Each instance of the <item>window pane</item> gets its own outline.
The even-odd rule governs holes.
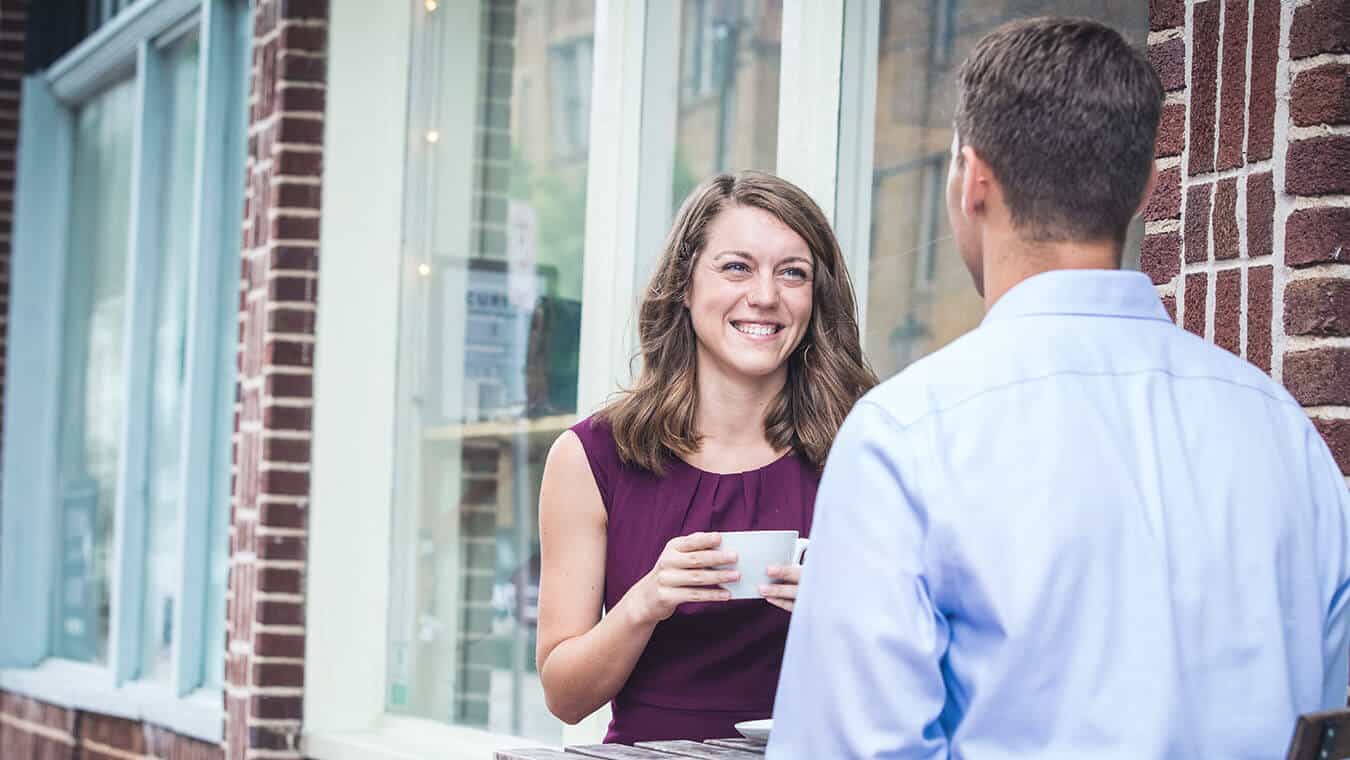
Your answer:
[[[1044,15],[1093,17],[1122,31],[1133,43],[1144,45],[1148,30],[1148,3],[1124,0],[883,0],[881,8],[874,156],[871,243],[865,347],[873,366],[883,378],[977,326],[983,315],[983,306],[953,245],[946,215],[945,184],[957,90],[957,67],[982,36],[1004,22],[1021,17]],[[1137,266],[1142,224],[1137,222],[1125,249],[1126,266]]]
[[[745,169],[774,170],[776,163],[782,11],[782,0],[682,0],[680,12],[680,75],[677,140],[672,197],[676,209],[696,183],[720,171]]]
[[[54,646],[56,656],[85,661],[106,662],[109,618],[109,562],[112,549],[113,516],[122,431],[125,291],[128,244],[128,208],[134,97],[133,83],[123,81],[80,106],[75,117],[73,189],[65,312],[61,446],[62,499],[61,588]]]
[[[191,233],[196,128],[198,41],[194,34],[168,49],[165,62],[167,86],[158,107],[167,127],[163,149],[156,160],[163,172],[160,204],[159,277],[155,321],[152,334],[151,395],[147,460],[149,477],[144,608],[142,614],[142,677],[165,681],[171,677],[174,607],[180,573],[179,550],[179,521],[181,474],[182,403],[186,350],[188,260],[192,256]]]
[[[548,713],[534,662],[539,568],[536,502],[544,458],[554,438],[575,420],[591,69],[592,1],[494,3],[441,5],[415,36],[408,175],[399,387],[390,632],[389,710],[553,742],[560,741],[561,724]],[[480,50],[477,69],[459,62],[455,51]],[[464,92],[478,94],[472,107],[453,98]]]

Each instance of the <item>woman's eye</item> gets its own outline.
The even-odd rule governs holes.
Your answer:
[[[723,267],[723,271],[749,272],[750,270],[748,266],[741,262],[730,262]]]
[[[799,280],[805,280],[809,279],[809,273],[803,269],[794,267],[783,270],[783,274],[790,279]]]

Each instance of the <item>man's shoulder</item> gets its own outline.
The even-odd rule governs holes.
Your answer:
[[[941,349],[918,360],[874,388],[864,397],[864,401],[876,405],[902,427],[907,427],[961,399],[976,395],[990,383],[990,369],[1001,364],[1000,347],[985,333],[976,328]]]
[[[1138,331],[1125,339],[1095,330],[1084,331],[1072,321],[1063,321],[1051,329],[1038,330],[1034,335],[1018,331],[1010,323],[981,326],[916,362],[874,388],[864,399],[885,411],[897,423],[906,427],[933,415],[982,399],[999,400],[1003,390],[1034,386],[1041,382],[1077,382],[1114,375],[1123,383],[1183,382],[1190,393],[1205,385],[1243,389],[1237,399],[1247,398],[1251,404],[1283,407],[1301,414],[1300,406],[1285,388],[1252,363],[1167,322],[1153,326],[1136,325]]]

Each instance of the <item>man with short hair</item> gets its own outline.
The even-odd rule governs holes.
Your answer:
[[[770,758],[1282,758],[1298,714],[1345,703],[1347,678],[1347,581],[1350,577],[1350,495],[1330,453],[1297,402],[1255,367],[1173,325],[1148,277],[1119,269],[1126,230],[1154,183],[1153,152],[1164,92],[1147,59],[1109,28],[1084,20],[1038,19],[1006,25],[983,39],[963,65],[947,199],[957,245],[988,311],[979,328],[879,386],[859,403],[839,433],[820,484],[808,564],[790,629],[768,753]]]

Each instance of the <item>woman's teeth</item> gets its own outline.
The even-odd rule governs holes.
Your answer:
[[[754,323],[732,323],[737,330],[750,335],[761,336],[766,336],[774,334],[781,328],[775,325],[760,324]]]

